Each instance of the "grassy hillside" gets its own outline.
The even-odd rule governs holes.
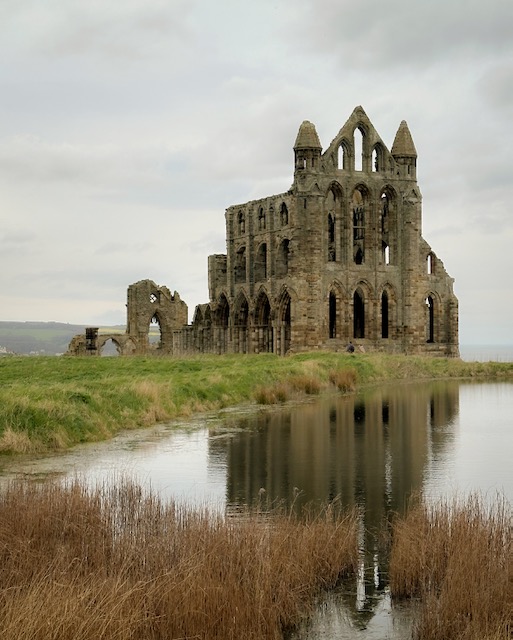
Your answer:
[[[72,337],[85,332],[85,325],[78,325],[54,322],[12,322],[0,321],[0,347],[8,352],[18,354],[35,354],[54,355],[66,352],[69,343]],[[103,328],[106,330],[124,331],[124,326]]]
[[[66,448],[77,443],[108,438],[122,429],[148,426],[178,417],[248,402],[266,404],[281,402],[298,395],[351,390],[358,386],[385,381],[460,377],[513,377],[513,363],[469,363],[453,359],[367,354],[355,355],[317,352],[281,358],[271,354],[251,355],[205,356],[183,359],[161,358],[128,358],[8,357],[0,358],[0,452],[15,452]]]

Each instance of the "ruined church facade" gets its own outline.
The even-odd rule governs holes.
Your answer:
[[[203,353],[286,353],[316,350],[343,350],[349,342],[369,351],[458,357],[458,302],[453,290],[453,281],[432,248],[422,237],[422,197],[417,181],[417,153],[406,121],[402,121],[389,151],[363,109],[357,107],[324,152],[314,125],[306,120],[301,124],[294,146],[293,183],[287,192],[229,207],[226,211],[226,253],[208,257],[209,302],[196,307],[191,325],[187,325],[178,294],[174,293],[172,310],[166,311],[155,298],[157,286],[150,281],[135,283],[144,301],[128,300],[127,334],[133,338],[129,353],[144,353],[151,347],[144,336],[151,318],[156,318],[162,331],[159,352],[180,355]],[[140,323],[132,320],[139,313]]]
[[[422,197],[417,181],[417,153],[406,121],[401,122],[390,152],[362,108],[358,106],[324,152],[313,123],[302,122],[294,146],[294,177],[292,187],[285,193],[229,207],[225,213],[227,254],[209,256],[208,265],[210,303],[196,307],[192,325],[175,335],[175,353],[213,352],[274,353],[280,354],[319,349],[342,349],[351,341],[369,350],[398,353],[458,356],[458,303],[453,291],[453,281],[428,243],[422,238]]]

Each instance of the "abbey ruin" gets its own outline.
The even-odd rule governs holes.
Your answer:
[[[178,294],[145,279],[128,287],[126,334],[100,335],[93,326],[82,336],[76,336],[70,345],[69,353],[99,355],[106,341],[112,340],[121,354],[161,353],[170,355],[274,352],[278,354],[322,349],[343,350],[350,341],[368,351],[458,357],[458,302],[453,291],[453,281],[428,243],[422,238],[422,197],[416,178],[417,153],[406,121],[401,122],[390,152],[362,108],[357,106],[324,153],[314,125],[306,120],[301,124],[294,146],[294,174],[292,186],[284,193],[229,207],[226,211],[226,254],[208,256],[209,302],[196,307],[191,325],[187,325],[187,307]],[[147,336],[151,321],[160,326],[160,342],[152,344]]]

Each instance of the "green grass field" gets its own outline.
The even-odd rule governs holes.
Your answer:
[[[204,356],[193,358],[126,358],[0,357],[0,452],[10,453],[66,448],[78,443],[109,438],[122,429],[144,427],[175,418],[243,403],[266,404],[285,401],[300,395],[329,392],[346,392],[365,385],[384,381],[447,378],[504,378],[513,376],[513,363],[468,363],[452,359],[364,354],[357,355],[317,352],[281,358],[271,354],[251,355]]]

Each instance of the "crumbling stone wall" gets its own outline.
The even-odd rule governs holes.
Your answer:
[[[167,287],[160,287],[150,280],[143,280],[129,286],[127,293],[127,324],[125,333],[100,334],[98,328],[92,327],[86,329],[85,335],[78,335],[73,338],[68,348],[68,355],[100,355],[106,343],[111,340],[115,345],[119,355],[143,355],[147,354],[164,355],[173,355],[173,333],[187,324],[188,316],[187,305],[181,300],[177,291],[172,295]],[[149,331],[151,323],[158,325],[160,332],[160,340],[155,343],[150,342]]]

